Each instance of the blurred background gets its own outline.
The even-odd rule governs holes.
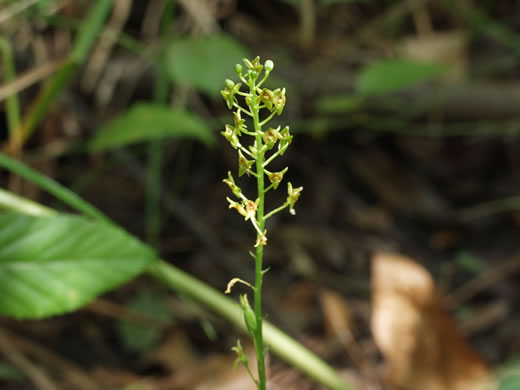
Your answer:
[[[287,88],[286,110],[272,124],[290,125],[295,141],[276,165],[289,167],[287,179],[304,189],[293,217],[285,211],[270,220],[265,264],[271,268],[264,283],[266,317],[360,384],[376,386],[381,359],[370,333],[370,256],[377,250],[410,255],[431,272],[465,335],[485,359],[496,368],[520,359],[519,269],[520,191],[520,3],[512,0],[148,0],[0,0],[0,132],[2,150],[77,192],[132,233],[154,246],[163,258],[222,291],[232,276],[252,280],[253,268],[249,253],[256,232],[227,206],[228,189],[221,180],[237,168],[236,153],[219,133],[233,119],[220,94],[226,78],[237,80],[232,67],[244,57],[275,61],[268,88]],[[41,321],[16,322],[0,318],[0,327],[10,336],[18,350],[54,377],[59,389],[232,389],[230,382],[218,388],[215,378],[241,375],[231,369],[236,332],[211,312],[165,290],[149,279],[144,278],[102,297],[78,313]],[[29,183],[3,170],[0,177],[2,187],[67,212],[56,200]],[[283,389],[319,388],[303,375],[273,357],[270,376]],[[0,349],[0,380],[3,389],[33,389],[29,382],[4,349]],[[338,315],[356,343],[339,343],[334,317]],[[268,197],[269,208],[284,202],[287,193],[282,189]],[[255,182],[246,178],[239,181],[246,192],[255,190]]]

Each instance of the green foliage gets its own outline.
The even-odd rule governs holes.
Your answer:
[[[72,311],[82,306],[98,295],[130,280],[144,270],[155,258],[153,251],[120,229],[103,222],[95,222],[79,216],[61,215],[43,217],[29,216],[14,213],[0,214],[0,286],[2,286],[0,297],[0,314],[17,318],[40,318]]]
[[[460,251],[455,258],[455,262],[457,266],[466,271],[475,274],[479,274],[485,271],[487,267],[485,262],[466,251]]]
[[[138,324],[125,321],[120,321],[118,325],[119,335],[125,347],[130,350],[140,352],[149,351],[156,345],[160,338],[162,333],[159,327],[142,324]],[[169,323],[172,318],[171,312],[166,304],[164,295],[154,291],[145,290],[141,290],[129,303],[126,307],[137,313],[164,323],[165,324]]]
[[[173,109],[167,105],[144,103],[138,103],[129,108],[129,109],[108,123],[98,132],[89,145],[90,149],[94,151],[98,151],[127,145],[139,142],[161,139],[166,137],[173,138],[194,138],[210,146],[214,141],[214,137],[210,129],[201,119],[187,111]]]
[[[499,383],[498,390],[516,390],[520,388],[520,357],[512,360],[499,370]]]
[[[81,27],[76,37],[67,61],[46,81],[30,110],[25,115],[20,129],[23,140],[29,137],[46,116],[55,101],[74,76],[76,71],[85,61],[92,47],[98,38],[103,27],[104,23],[112,8],[113,4],[113,0],[100,0],[96,2],[93,2],[88,14],[82,23]]]
[[[383,94],[397,91],[421,82],[432,80],[447,71],[448,68],[444,65],[429,63],[422,63],[405,60],[385,60],[379,62],[373,63],[364,68],[357,77],[356,84],[356,88],[359,93],[370,95],[373,94]]]
[[[173,42],[167,51],[166,60],[166,68],[170,77],[174,81],[187,84],[213,97],[217,97],[220,93],[222,80],[233,77],[233,67],[236,62],[247,55],[247,51],[239,42],[232,38],[225,35],[218,35],[220,36],[183,38]]]
[[[344,113],[348,112],[353,111],[362,105],[364,98],[363,96],[346,94],[340,94],[336,95],[331,95],[320,98],[316,101],[316,108],[319,113],[327,114]]]
[[[14,366],[8,363],[0,362],[0,380],[4,380],[11,381],[21,382],[24,380],[24,376],[22,372],[20,371]]]

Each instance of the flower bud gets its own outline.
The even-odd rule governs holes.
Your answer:
[[[240,197],[242,193],[241,188],[236,185],[233,177],[231,173],[232,172],[228,172],[228,177],[227,179],[223,179],[223,182],[228,185],[231,190],[235,196]]]
[[[273,70],[274,66],[274,64],[272,60],[266,60],[264,67],[266,72],[271,72]]]
[[[226,79],[225,82],[225,86],[229,89],[233,89],[235,85],[235,84],[232,80],[228,79]]]
[[[257,328],[257,323],[255,314],[251,308],[246,295],[245,294],[240,296],[240,305],[243,311],[243,315],[244,321],[248,330],[251,335],[255,335]]]
[[[234,68],[235,72],[239,75],[241,75],[242,71],[243,70],[242,65],[238,64],[236,64]]]

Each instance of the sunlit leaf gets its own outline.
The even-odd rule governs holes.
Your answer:
[[[173,109],[167,105],[139,103],[132,106],[126,111],[115,118],[98,131],[96,135],[89,145],[91,150],[96,151],[123,146],[139,142],[165,138],[194,138],[206,144],[210,144],[214,142],[214,136],[209,127],[198,117],[185,110]]]
[[[386,60],[370,64],[362,69],[356,80],[356,88],[359,93],[368,94],[380,94],[394,92],[421,82],[427,81],[435,78],[447,71],[447,66],[438,64],[416,62],[404,60]]]
[[[39,217],[10,213],[0,215],[0,314],[17,318],[40,318],[72,311],[82,306],[98,295],[122,284],[138,275],[155,257],[152,250],[122,230],[106,223],[92,221],[80,216],[63,215]]]
[[[220,91],[224,88],[224,79],[238,79],[233,70],[236,63],[242,63],[242,58],[248,57],[247,51],[239,42],[232,38],[224,35],[204,37],[193,37],[180,39],[172,43],[167,52],[166,60],[168,73],[174,81],[188,84],[213,97],[220,96]]]
[[[508,362],[502,367],[498,370],[499,372],[499,385],[498,390],[513,390],[520,389],[520,358],[516,358]]]

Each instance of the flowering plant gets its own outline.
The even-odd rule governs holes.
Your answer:
[[[257,182],[257,194],[254,200],[248,198],[236,183],[230,171],[227,178],[223,180],[229,187],[237,200],[228,197],[229,207],[234,209],[253,225],[256,232],[255,277],[254,285],[237,278],[232,279],[229,283],[226,293],[230,292],[233,285],[238,282],[245,284],[254,290],[254,310],[250,307],[246,294],[240,297],[244,320],[254,343],[258,367],[258,379],[254,378],[249,368],[247,358],[242,349],[239,341],[234,349],[238,355],[238,361],[243,363],[259,390],[265,390],[266,386],[262,326],[262,285],[265,272],[263,268],[263,248],[267,243],[267,231],[265,224],[268,218],[288,207],[291,214],[295,214],[294,207],[304,187],[295,187],[289,182],[287,186],[287,199],[282,205],[266,213],[264,209],[265,194],[272,189],[276,190],[283,179],[288,167],[276,173],[267,169],[270,163],[277,157],[284,154],[293,139],[288,127],[266,128],[269,121],[276,115],[282,114],[286,101],[286,88],[271,90],[262,86],[274,68],[273,61],[268,60],[262,65],[257,57],[253,60],[243,59],[246,69],[240,64],[235,65],[235,70],[241,82],[237,83],[227,79],[221,93],[229,109],[233,110],[234,125],[226,125],[225,130],[221,133],[238,153],[238,176],[253,176]],[[249,129],[241,114],[252,118],[253,128]],[[243,140],[245,135],[253,140],[247,145]],[[247,92],[240,91],[243,84],[248,88]],[[262,111],[267,111],[265,118],[260,119]],[[245,107],[238,101],[245,101]],[[266,185],[266,176],[270,184]]]

